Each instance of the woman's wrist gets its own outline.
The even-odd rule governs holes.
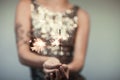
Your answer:
[[[81,67],[77,68],[79,67],[76,67],[76,65],[71,63],[69,65],[68,63],[68,68],[71,74],[72,73],[78,73],[81,69]]]
[[[70,72],[74,72],[72,64],[68,64],[68,68]]]

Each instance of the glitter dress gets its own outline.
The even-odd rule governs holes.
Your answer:
[[[73,45],[74,45],[75,37],[78,25],[77,24],[78,17],[77,16],[77,12],[79,8],[79,7],[74,5],[72,8],[65,10],[67,11],[61,12],[54,12],[46,8],[39,4],[38,3],[36,0],[33,0],[31,4],[31,11],[32,29],[32,35],[30,43],[30,50],[36,54],[46,56],[50,56],[57,57],[61,62],[62,63],[67,64],[71,62],[72,61],[74,48]],[[45,80],[44,78],[44,74],[42,70],[43,69],[31,68],[31,71],[33,80]],[[71,74],[70,79],[70,80],[74,80],[75,79],[77,80],[78,75],[72,76]],[[79,78],[78,80],[80,80]]]

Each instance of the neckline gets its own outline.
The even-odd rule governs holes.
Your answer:
[[[42,5],[36,0],[35,1],[35,2],[38,6],[39,7],[40,7],[48,11],[49,12],[54,13],[52,14],[61,13],[59,14],[71,13],[73,10],[75,6],[75,5],[72,4],[72,7],[69,8],[64,10],[65,11],[54,11],[50,9],[49,9],[46,7]]]

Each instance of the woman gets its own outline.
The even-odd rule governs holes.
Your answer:
[[[84,65],[86,52],[88,40],[89,30],[89,17],[87,12],[75,5],[71,4],[70,4],[68,0],[20,0],[17,6],[16,15],[15,26],[18,51],[19,58],[21,63],[30,67],[31,67],[31,71],[33,79],[34,80],[69,80],[80,80],[79,72],[81,71]]]

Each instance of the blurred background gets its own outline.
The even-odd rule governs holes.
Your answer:
[[[87,53],[86,59],[85,66],[82,72],[82,75],[88,80],[120,80],[120,35],[120,0],[69,0],[73,3],[80,6],[82,8],[86,10],[89,14],[91,18],[91,27],[89,39],[89,43]],[[15,9],[18,2],[18,0],[0,0],[0,80],[31,80],[29,68],[24,66],[19,63],[16,46],[15,39],[14,27]]]

